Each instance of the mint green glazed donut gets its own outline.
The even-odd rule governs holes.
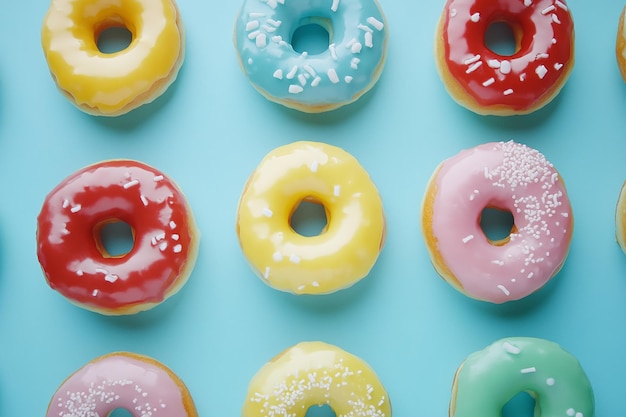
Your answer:
[[[536,338],[516,337],[502,339],[483,349],[468,356],[456,371],[453,384],[449,413],[449,417],[500,417],[506,403],[521,392],[528,392],[535,400],[535,417],[594,417],[594,396],[591,385],[577,359],[554,342]]]
[[[332,110],[355,101],[371,88],[380,77],[386,56],[387,32],[385,17],[377,0],[245,0],[235,22],[234,42],[242,69],[255,88],[270,100],[304,112],[317,113]],[[295,51],[291,44],[293,33],[300,27],[307,24],[316,24],[324,28],[329,34],[329,47],[318,55]]]

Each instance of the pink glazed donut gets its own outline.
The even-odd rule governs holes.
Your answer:
[[[51,400],[45,417],[69,416],[74,417],[109,416],[114,410],[121,409],[126,410],[134,417],[194,417],[198,416],[192,397],[183,382],[168,368],[156,360],[145,356],[127,352],[116,352],[96,358],[75,372],[63,382]]]
[[[435,269],[453,287],[472,298],[498,304],[523,298],[540,289],[562,268],[568,253],[573,230],[573,216],[565,186],[557,171],[540,152],[521,144],[510,141],[484,144],[462,152],[440,164],[428,184],[422,208],[422,225],[425,239]],[[484,208],[491,208],[511,212],[514,223],[509,235],[501,240],[489,240],[479,224]]]

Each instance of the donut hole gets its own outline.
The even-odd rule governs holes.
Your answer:
[[[314,405],[308,408],[307,413],[306,411],[305,417],[336,417],[336,413],[334,411],[329,405],[325,404],[319,405]]]
[[[310,17],[302,20],[292,34],[290,42],[293,49],[298,53],[306,53],[310,55],[315,55],[320,54],[328,50],[332,36],[332,26],[329,19],[314,17]]]
[[[124,256],[130,252],[134,245],[134,231],[128,223],[116,219],[104,221],[97,225],[94,232],[94,236],[96,241],[96,245],[103,257],[110,258],[119,258]]]
[[[518,52],[520,48],[520,41],[517,36],[518,31],[516,26],[506,21],[493,21],[487,28],[484,38],[485,45],[488,49],[497,54],[503,56],[511,56]]]
[[[109,415],[108,413],[108,417],[133,417],[133,415],[129,410],[122,408],[115,408]]]
[[[320,235],[326,230],[328,222],[326,210],[323,204],[313,199],[306,199],[299,202],[296,206],[290,218],[290,225],[293,230],[300,235],[306,237],[311,237]]]
[[[482,210],[479,221],[480,226],[483,232],[491,244],[498,246],[506,243],[509,241],[511,233],[515,232],[515,227],[513,215],[509,210],[492,207],[487,207]]]
[[[128,28],[122,25],[117,24],[112,26],[106,27],[99,31],[98,32],[96,38],[96,44],[99,51],[105,54],[111,54],[122,51],[129,47],[133,39],[133,34]]]
[[[535,413],[538,406],[532,393],[526,392],[520,392],[508,401],[504,406],[502,410],[502,417],[532,417],[540,414],[539,413]]]

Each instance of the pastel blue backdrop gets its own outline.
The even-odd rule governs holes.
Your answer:
[[[167,364],[187,383],[201,416],[239,416],[250,378],[267,360],[287,347],[304,340],[324,340],[361,356],[376,370],[389,392],[395,416],[446,417],[454,370],[467,355],[504,336],[535,336],[555,340],[579,358],[595,389],[598,417],[622,412],[626,369],[626,256],[615,242],[614,206],[625,177],[626,88],[617,68],[614,47],[622,1],[569,1],[575,21],[577,63],[566,86],[551,105],[529,116],[504,118],[478,116],[457,105],[445,91],[435,69],[432,44],[443,1],[381,0],[390,35],[387,65],[377,87],[353,105],[328,114],[306,115],[270,103],[253,89],[239,68],[231,36],[240,1],[179,0],[179,7],[186,27],[187,55],[178,79],[162,98],[125,116],[112,119],[87,116],[72,106],[55,88],[40,47],[40,27],[49,3],[42,0],[5,1],[0,20],[0,166],[4,196],[0,205],[0,416],[44,417],[50,398],[64,378],[96,356],[121,349],[149,355]],[[36,218],[46,194],[66,176],[85,165],[111,158],[134,158],[156,166],[176,180],[189,198],[202,234],[199,258],[189,282],[180,293],[152,311],[128,317],[104,317],[73,306],[46,285],[36,258]],[[566,181],[575,213],[575,231],[570,253],[562,272],[541,291],[523,301],[497,306],[468,299],[443,282],[432,268],[421,233],[419,210],[427,181],[438,163],[461,150],[488,141],[513,139],[539,149],[554,163]],[[329,296],[293,296],[269,288],[253,275],[240,250],[234,229],[238,198],[249,175],[267,151],[295,140],[313,140],[338,145],[355,155],[369,172],[382,194],[388,221],[387,243],[371,275],[352,288]]]

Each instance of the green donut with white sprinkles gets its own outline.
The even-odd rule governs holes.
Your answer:
[[[458,368],[454,378],[449,413],[449,417],[501,417],[503,407],[519,393],[526,392],[535,399],[535,417],[593,417],[595,408],[593,391],[589,380],[577,359],[554,342],[538,338],[514,337],[499,340],[482,350],[469,355]]]

